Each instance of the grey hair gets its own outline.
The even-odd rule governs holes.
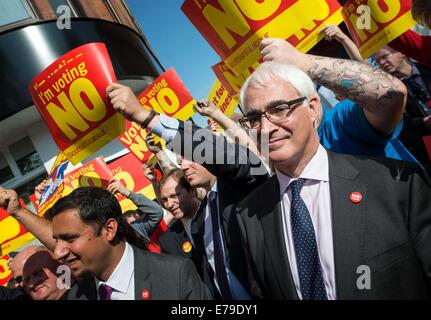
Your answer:
[[[317,95],[317,93],[315,85],[309,76],[305,72],[293,65],[283,64],[271,61],[269,62],[264,62],[250,75],[241,88],[240,93],[240,102],[241,106],[247,107],[246,102],[246,93],[250,86],[264,86],[272,82],[276,79],[282,80],[288,82],[297,91],[300,96],[305,96],[307,99],[313,96]]]

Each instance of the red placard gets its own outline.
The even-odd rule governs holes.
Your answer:
[[[249,67],[259,59],[259,46],[262,39],[272,37],[285,39],[298,49],[306,53],[311,48],[323,37],[320,33],[320,29],[323,23],[332,23],[339,24],[342,20],[339,3],[335,0],[313,0],[311,5],[310,0],[295,0],[251,1],[246,0],[234,1],[210,0],[186,0],[181,9],[227,65],[236,75],[240,75],[243,70]]]
[[[4,286],[11,280],[13,275],[7,264],[10,259],[11,258],[7,255],[0,257],[0,286]]]
[[[153,199],[155,198],[154,190],[153,190],[151,182],[146,178],[142,169],[142,163],[131,153],[130,153],[109,164],[108,166],[112,173],[114,177],[121,181],[126,188],[134,192],[141,193],[147,196],[148,198]],[[117,198],[119,201],[123,211],[136,208],[132,202],[126,198],[122,196],[117,194]]]
[[[5,210],[0,208],[0,252],[4,255],[15,250],[20,247],[35,239],[33,235],[27,231],[27,229],[23,226],[14,218],[10,216]],[[20,203],[23,208],[26,208],[24,203],[20,198]]]
[[[343,7],[342,12],[343,18],[351,36],[363,57],[366,58],[385,45],[403,33],[415,24],[411,14],[411,0],[381,0],[377,1],[359,0],[349,0]]]
[[[64,183],[64,190],[62,195],[64,196],[70,193],[75,189],[79,187],[90,186],[95,186],[105,188],[109,185],[109,181],[113,176],[102,156],[92,160],[78,168],[69,173],[65,174]]]
[[[139,94],[138,98],[141,104],[148,110],[152,109],[157,112],[162,113],[174,118],[181,120],[188,120],[194,113],[193,105],[195,102],[185,86],[173,68],[171,68],[161,75],[147,88],[143,92]],[[152,153],[147,148],[145,143],[146,131],[137,124],[126,120],[126,131],[118,137],[121,143],[127,148],[142,162],[146,162]]]
[[[56,143],[70,161],[75,164],[86,158],[116,137],[124,131],[124,118],[114,110],[106,95],[106,87],[116,79],[106,47],[103,43],[91,43],[79,47],[67,53],[57,60],[31,81],[29,90],[37,108],[48,127]]]

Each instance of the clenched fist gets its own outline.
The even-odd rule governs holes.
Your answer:
[[[112,83],[107,87],[106,91],[109,98],[115,110],[121,113],[127,119],[138,123],[142,123],[145,119],[149,112],[140,104],[132,90],[128,87],[118,83]]]
[[[276,38],[268,38],[262,40],[260,47],[262,57],[264,61],[273,61],[279,63],[288,64],[293,65],[303,70],[309,69],[310,64],[310,60],[307,55],[299,51],[288,42],[282,39]]]
[[[20,205],[17,193],[13,190],[8,190],[1,187],[0,188],[0,207],[7,211],[9,215],[14,216],[15,216],[19,209],[21,209],[21,205]]]

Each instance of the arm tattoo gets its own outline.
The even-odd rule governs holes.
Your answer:
[[[338,95],[354,101],[368,110],[377,112],[393,106],[398,105],[403,102],[404,94],[402,89],[403,85],[402,82],[387,73],[380,70],[374,70],[369,66],[356,61],[313,56],[311,56],[313,64],[305,71],[316,82],[332,90]]]

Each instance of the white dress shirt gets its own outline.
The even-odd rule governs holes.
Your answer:
[[[214,252],[213,229],[212,221],[210,213],[210,206],[209,201],[207,201],[205,211],[205,219],[204,242],[207,258],[210,265],[215,275],[216,273],[215,269]],[[230,287],[233,299],[238,300],[238,299],[243,300],[251,299],[249,295],[236,277],[231,271],[225,259],[224,263],[226,270],[226,272]],[[225,241],[222,231],[222,222],[218,213],[219,225],[220,226],[219,233],[221,234],[221,238],[223,245]],[[212,192],[217,192],[217,180],[213,185],[211,189]],[[220,292],[218,281],[216,275],[214,281],[218,291]],[[223,256],[226,259],[226,254],[224,251],[224,245],[222,246]],[[217,211],[219,212],[219,199],[217,202]]]
[[[109,278],[106,282],[101,281],[96,278],[96,285],[97,289],[98,299],[100,299],[99,294],[99,288],[101,284],[105,284],[109,286],[114,289],[111,295],[111,300],[135,300],[134,273],[134,255],[132,247],[126,242],[125,245],[125,250],[122,257],[120,261]]]
[[[334,254],[333,246],[331,201],[330,197],[328,156],[326,151],[320,144],[318,150],[311,160],[304,169],[299,178],[307,179],[306,180],[300,194],[310,214],[316,235],[316,239],[323,276],[326,291],[328,300],[335,300],[336,296]],[[299,298],[302,299],[294,245],[291,229],[291,222],[290,211],[292,195],[289,186],[291,182],[295,180],[277,171],[276,173],[280,186],[280,195],[282,202],[282,216],[284,236],[291,272]]]

